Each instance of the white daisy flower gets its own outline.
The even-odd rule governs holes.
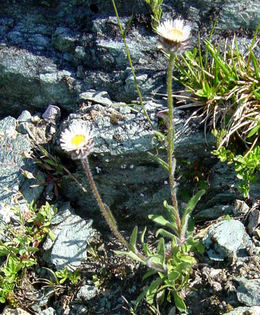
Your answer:
[[[68,152],[70,153],[72,158],[75,159],[83,159],[87,157],[91,150],[93,145],[93,137],[90,128],[85,124],[80,123],[82,122],[75,122],[62,132],[60,140],[60,144],[63,150]]]
[[[186,45],[189,38],[191,29],[189,25],[184,25],[184,21],[180,19],[176,19],[174,20],[167,20],[159,24],[159,25],[156,30],[157,34],[159,35],[159,39],[164,49],[171,51],[175,51],[181,49],[185,49],[185,45]]]

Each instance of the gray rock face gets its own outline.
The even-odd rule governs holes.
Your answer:
[[[85,101],[89,101],[97,103],[103,105],[107,106],[111,106],[112,104],[112,102],[108,93],[104,91],[96,92],[95,90],[91,90],[80,94],[79,97],[80,101],[84,102]]]
[[[225,2],[223,6],[222,4],[220,15],[219,27],[230,30],[235,30],[240,27],[252,30],[254,31],[259,23],[260,17],[260,5],[259,1],[246,1],[246,0],[235,2],[231,0]]]
[[[31,188],[30,186],[38,183],[36,177],[38,174],[38,170],[31,159],[25,157],[24,155],[29,154],[32,148],[32,146],[27,135],[17,132],[17,126],[19,121],[12,117],[9,116],[0,121],[0,207],[7,205],[12,206],[24,205],[33,201],[33,200],[37,200],[43,189],[43,187]],[[21,171],[28,172],[35,178],[26,178]],[[19,197],[22,192],[23,198]]]
[[[86,303],[89,300],[95,297],[98,293],[98,288],[94,286],[89,285],[85,285],[81,287],[78,292],[76,298]]]
[[[131,100],[136,97],[135,89],[130,85],[131,90],[129,94],[129,84],[126,92],[124,89],[125,81],[130,74],[129,70],[125,71],[128,64],[122,39],[114,40],[114,36],[118,35],[118,27],[114,16],[104,19],[104,15],[111,15],[113,8],[111,3],[84,1],[77,3],[66,1],[60,1],[56,4],[47,5],[45,1],[41,6],[32,1],[16,1],[10,6],[6,2],[2,8],[2,17],[0,21],[0,41],[1,45],[0,58],[0,78],[4,88],[0,90],[2,101],[1,114],[12,113],[19,113],[19,106],[35,108],[42,108],[49,104],[59,105],[64,108],[73,111],[79,93],[91,88],[98,90],[107,90],[114,98]],[[156,41],[154,35],[151,43],[148,37],[145,45],[131,39],[137,36],[142,39],[138,31],[127,40],[135,65],[139,62],[143,63],[142,69],[152,64],[152,58],[147,55]],[[124,14],[131,16],[133,6],[123,2],[116,4],[122,15],[122,23],[126,25],[128,21]],[[145,2],[136,0],[136,10],[140,13],[148,12]],[[143,91],[152,88],[151,84],[147,85]],[[124,91],[119,98],[119,90]]]
[[[110,106],[102,106],[98,104],[93,104],[86,109],[86,113],[82,115],[83,119],[72,114],[65,125],[78,121],[90,125],[95,136],[93,153],[90,157],[90,164],[94,178],[105,203],[109,205],[116,216],[127,215],[146,220],[148,214],[163,212],[163,201],[169,198],[168,174],[147,152],[156,152],[157,145],[153,130],[141,112],[135,110],[139,107],[131,107],[121,103],[114,103]],[[176,131],[175,150],[177,158],[192,161],[210,156],[209,150],[206,146],[203,133],[197,132],[192,128],[184,125],[179,111],[175,111],[175,119]],[[93,214],[97,209],[96,203],[89,188],[87,194],[83,193],[76,185],[72,185],[70,176],[63,176],[62,191],[65,196],[69,196],[70,200],[78,204],[80,209],[87,209]],[[160,104],[153,102],[146,103],[146,109],[151,116],[154,126],[158,123],[156,113],[165,108]],[[87,179],[81,164],[77,164],[77,170],[73,174],[79,182],[87,184]],[[158,150],[160,158],[166,159],[165,150]]]
[[[223,221],[215,225],[210,228],[205,239],[204,238],[204,243],[207,248],[207,252],[211,260],[215,260],[222,261],[226,258],[231,259],[238,257],[243,256],[243,252],[251,243],[250,239],[247,233],[246,233],[244,225],[239,221],[231,219],[233,220]]]
[[[58,70],[56,65],[49,58],[37,56],[25,50],[19,50],[12,48],[4,48],[0,50],[0,80],[6,83],[5,94],[8,98],[5,97],[6,100],[5,105],[1,110],[1,114],[8,112],[16,113],[20,111],[19,106],[24,103],[27,108],[38,107],[44,107],[48,104],[63,104],[64,108],[73,108],[72,104],[75,103],[76,99],[75,89],[73,85],[75,80],[71,76],[71,72],[64,70]]]
[[[234,169],[234,165],[228,165],[224,162],[217,161],[211,165],[210,170],[211,174],[209,184],[209,188],[207,191],[207,198],[203,204],[199,203],[194,213],[196,220],[210,220],[215,219],[221,216],[230,215],[234,214],[238,215],[239,210],[236,210],[237,204],[237,199],[239,198],[243,199],[242,193],[240,193],[238,189],[240,180],[237,177]],[[253,198],[258,199],[260,194],[259,189],[259,182],[257,179],[255,183],[250,183],[250,196]]]
[[[56,312],[52,307],[48,307],[48,308],[40,312],[40,315],[55,315],[56,313]]]
[[[260,19],[260,5],[259,1],[250,0],[250,1],[245,0],[239,1],[228,0],[224,1],[219,0],[215,1],[207,0],[196,1],[190,0],[182,0],[180,1],[174,0],[169,2],[173,3],[173,6],[177,12],[185,12],[191,18],[195,20],[199,20],[203,23],[208,22],[212,22],[217,16],[218,22],[217,27],[222,30],[237,30],[241,28],[252,30],[255,30]],[[211,27],[208,25],[210,29]]]
[[[27,315],[31,314],[26,311],[20,308],[18,308],[14,309],[9,307],[5,307],[5,308],[2,313],[2,315]]]
[[[259,315],[260,313],[260,306],[254,306],[252,307],[238,307],[233,310],[233,311],[226,313],[224,314],[233,315],[244,315],[248,314],[253,315]]]
[[[1,134],[0,141],[1,158],[0,165],[1,178],[0,201],[8,201],[10,203],[14,194],[18,192],[18,184],[23,178],[19,170],[24,164],[24,160],[21,155],[22,151],[29,152],[30,148],[30,145],[28,137],[23,135],[19,135],[16,131],[16,119],[9,116],[1,121],[0,126],[0,130]]]
[[[69,312],[70,315],[87,314],[89,311],[88,307],[86,305],[80,304],[73,304]]]
[[[42,247],[47,251],[48,251],[45,255],[45,259],[49,263],[54,264],[57,270],[60,270],[66,267],[70,270],[74,270],[83,262],[86,257],[86,253],[87,243],[92,241],[95,232],[92,227],[92,220],[87,221],[74,214],[68,203],[59,209],[59,211],[53,219],[52,223],[53,225],[52,232],[55,236],[55,240],[53,243],[49,238]]]
[[[20,1],[4,2],[1,7],[0,30],[0,78],[2,87],[0,91],[1,103],[1,114],[15,114],[21,112],[21,107],[42,108],[49,104],[58,105],[72,112],[78,99],[78,94],[92,88],[98,91],[106,90],[113,100],[130,102],[137,97],[123,42],[118,27],[111,2],[107,1],[79,1],[72,2],[65,0],[54,2],[55,1]],[[134,9],[133,21],[128,30],[126,39],[136,72],[138,82],[144,97],[149,97],[152,92],[165,92],[165,83],[166,59],[157,47],[157,39],[150,26],[151,19],[149,7],[144,1],[133,0],[130,5],[124,1],[119,1],[117,5],[123,28],[125,28]],[[213,24],[213,20],[218,19],[218,31],[229,30],[236,30],[242,28],[254,30],[259,20],[260,9],[258,1],[242,1],[238,2],[234,0],[224,1],[187,1],[165,0],[163,5],[164,17],[184,16],[192,25],[192,29],[208,32]],[[192,41],[196,41],[195,36]]]
[[[225,215],[232,214],[233,212],[233,206],[227,205],[223,205],[219,204],[212,207],[213,208],[204,209],[200,211],[196,214],[195,213],[194,218],[198,221],[208,220],[212,220]]]
[[[207,206],[211,206],[215,204],[229,204],[233,202],[239,197],[243,199],[242,193],[238,191],[239,184],[240,182],[236,175],[233,164],[229,165],[224,162],[217,161],[211,168],[212,177],[210,183],[210,189],[214,194],[214,198],[208,202]],[[260,192],[259,183],[259,178],[257,177],[256,181],[250,183],[250,196],[258,200]]]
[[[260,304],[260,298],[259,294],[260,286],[260,279],[253,279],[239,278],[235,278],[239,285],[237,289],[237,297],[239,301],[243,304],[247,306],[259,306]]]

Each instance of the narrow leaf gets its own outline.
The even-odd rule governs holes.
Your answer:
[[[258,125],[251,129],[249,133],[248,134],[248,138],[256,134],[257,132],[258,134],[258,129],[260,132],[260,122]]]
[[[166,169],[167,172],[169,168],[168,167],[168,163],[163,160],[157,156],[149,152],[148,154],[155,160],[159,163],[157,164],[159,164]]]
[[[150,251],[147,243],[145,243],[144,239],[146,231],[147,228],[145,227],[141,235],[141,243],[143,247],[144,253],[148,256],[152,255],[151,254],[151,251]]]
[[[54,233],[50,230],[48,233],[49,236],[52,241],[54,241],[56,237],[55,237]]]
[[[28,179],[35,179],[35,177],[32,172],[26,171],[28,170],[21,169],[21,171],[22,175],[26,177]]]
[[[187,207],[186,207],[181,220],[182,225],[182,229],[181,233],[182,237],[184,237],[186,233],[189,219],[191,213],[200,199],[205,193],[207,191],[203,190],[200,190],[192,197],[188,203]]]
[[[186,219],[185,217],[191,213],[200,199],[205,193],[206,192],[203,188],[203,190],[198,191],[189,201],[186,207],[182,217],[182,223],[183,225]]]
[[[125,38],[129,29],[133,19],[133,15],[131,15],[129,20],[124,30],[122,35],[123,37],[124,38]]]
[[[146,234],[147,227],[145,227],[141,235],[141,241],[142,245],[144,242],[145,232]]]
[[[168,279],[172,281],[174,281],[178,279],[179,278],[181,274],[178,272],[174,270],[172,271],[168,274]]]
[[[157,230],[156,233],[156,238],[158,235],[162,235],[161,236],[169,238],[175,242],[176,242],[176,236],[170,232],[162,228],[161,228]]]
[[[163,140],[167,141],[167,136],[163,134],[163,133],[156,130],[155,129],[154,134],[160,139],[165,139]]]
[[[157,274],[157,271],[153,270],[149,270],[149,271],[145,273],[142,279],[143,280],[145,280],[149,277],[155,274]]]
[[[148,301],[153,302],[153,297],[155,296],[156,292],[157,291],[159,286],[161,285],[161,281],[163,281],[159,278],[156,279],[156,280],[152,282],[148,289],[146,296],[148,303],[150,302]]]
[[[4,246],[0,246],[0,256],[6,256],[9,252],[9,250]]]
[[[157,254],[159,255],[160,259],[160,263],[163,264],[165,263],[165,245],[164,238],[160,238],[159,243],[158,241]]]
[[[256,79],[257,77],[258,81],[260,77],[259,70],[259,64],[253,52],[252,51],[250,55],[251,55],[252,62],[254,67]]]
[[[150,268],[162,273],[165,273],[165,268],[164,264],[161,263],[161,257],[157,256],[150,256],[150,257],[146,259],[146,265]]]
[[[58,166],[56,161],[54,161],[50,159],[46,159],[45,161],[49,164],[56,167]]]
[[[175,290],[173,293],[174,297],[174,301],[176,306],[180,312],[186,312],[186,306],[183,300],[180,296]]]
[[[180,255],[178,258],[182,261],[189,264],[193,265],[196,261],[195,258],[187,255]]]
[[[118,251],[114,251],[116,254],[121,255],[125,255],[131,258],[132,259],[137,261],[143,264],[146,264],[146,262],[145,262],[138,256],[134,253],[132,252]]]
[[[144,253],[148,256],[150,256],[152,254],[149,248],[147,243],[143,243],[143,247]]]
[[[167,220],[161,215],[150,215],[147,217],[156,223],[164,226],[165,226],[169,228],[175,232],[176,232],[176,223],[175,225],[171,223]]]
[[[131,235],[130,240],[130,246],[131,246],[133,251],[135,252],[136,250],[136,243],[138,231],[138,227],[136,226],[135,226]]]
[[[175,211],[174,207],[168,204],[166,200],[164,200],[163,204],[167,212],[167,214],[171,221],[175,222],[177,218],[177,211]]]
[[[135,302],[135,306],[134,310],[136,311],[137,308],[141,301],[143,300],[147,293],[148,289],[147,287],[145,290],[141,292],[141,293],[137,298]]]

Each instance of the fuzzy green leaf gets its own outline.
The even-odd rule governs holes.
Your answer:
[[[143,247],[144,253],[148,256],[152,255],[152,254],[147,243],[143,243]]]
[[[178,279],[180,277],[181,273],[177,272],[179,271],[173,270],[168,274],[168,279],[172,281],[174,281]]]
[[[158,241],[157,254],[159,255],[160,259],[160,263],[163,264],[165,263],[165,245],[164,238],[160,238],[159,243]]]
[[[166,141],[167,141],[167,136],[161,132],[156,130],[155,129],[154,133],[157,137],[158,138],[160,139],[158,140],[162,140],[162,139]],[[149,152],[148,153],[149,155],[153,155]]]
[[[144,239],[147,228],[148,227],[145,227],[141,235],[141,239],[140,237],[141,241],[142,245],[144,243]]]
[[[150,271],[146,272],[142,278],[142,280],[145,280],[149,277],[155,274],[157,274],[157,271],[153,270],[148,270]]]
[[[58,165],[58,163],[57,162],[50,159],[47,159],[44,161],[51,165],[57,167]]]
[[[30,247],[26,250],[28,250],[28,252],[35,252],[39,251],[39,248],[35,247]]]
[[[259,64],[253,52],[250,53],[250,54],[254,68],[255,72],[256,79],[257,77],[258,81],[260,77],[259,72],[259,68],[260,70],[259,65]]]
[[[180,296],[175,290],[173,293],[174,297],[174,301],[176,306],[180,312],[186,312],[186,306],[183,300]]]
[[[5,246],[0,246],[0,256],[4,256],[8,255],[9,251]]]
[[[220,57],[219,52],[209,41],[205,40],[205,42],[207,49],[212,55],[215,61],[227,77],[231,75],[232,73],[232,71],[229,65]]]
[[[157,156],[149,152],[148,154],[155,160],[159,163],[157,164],[159,164],[166,169],[167,173],[169,169],[168,165],[169,164]]]
[[[143,247],[144,253],[148,256],[152,255],[151,254],[151,252],[149,248],[147,243],[145,243],[144,238],[146,231],[147,228],[145,227],[141,235],[141,243]]]
[[[175,228],[177,232],[177,226],[175,222],[176,222],[177,216],[178,218],[178,213],[171,204],[170,206],[166,200],[164,200],[163,204],[166,210],[167,215],[170,220],[171,220],[173,224],[175,224]]]
[[[154,298],[157,292],[158,288],[161,284],[162,280],[159,278],[156,279],[156,280],[152,282],[152,283],[148,288],[146,295],[146,300],[149,304],[153,304]]]
[[[205,193],[206,192],[205,190],[201,190],[197,192],[189,201],[186,207],[183,215],[182,217],[185,221],[185,216],[191,213],[200,199]]]
[[[146,262],[145,262],[138,256],[134,253],[133,252],[119,251],[114,251],[116,254],[121,255],[125,255],[131,258],[132,259],[137,261],[143,264],[146,264]]]
[[[258,125],[251,129],[249,133],[248,134],[248,138],[258,133],[259,131],[260,133],[260,122]]]
[[[136,311],[137,308],[141,301],[143,300],[147,293],[148,289],[147,287],[146,289],[141,292],[141,293],[137,298],[135,302],[135,305],[134,310]]]
[[[130,240],[130,246],[133,248],[131,248],[135,253],[136,249],[136,244],[138,231],[138,227],[136,226],[135,226],[131,235]]]
[[[189,264],[193,265],[196,261],[195,258],[187,255],[180,255],[178,258],[182,261]]]
[[[54,233],[50,230],[48,233],[49,236],[52,241],[54,241],[56,237],[55,237]]]
[[[186,233],[189,219],[191,213],[200,199],[205,193],[207,191],[203,190],[200,190],[192,197],[188,203],[187,207],[186,207],[181,220],[182,226],[182,230],[181,234],[183,238],[184,237]]]
[[[156,233],[156,238],[158,235],[162,235],[161,236],[169,238],[176,243],[176,236],[170,232],[162,228],[161,228],[157,230]]]
[[[125,38],[129,29],[133,19],[133,15],[131,15],[127,24],[123,32],[122,37]]]
[[[149,216],[147,217],[156,223],[169,228],[175,232],[176,232],[177,228],[176,224],[173,224],[171,223],[167,220],[161,215],[147,215]]]
[[[6,300],[5,299],[4,297],[0,297],[0,303],[3,304],[4,304]]]
[[[165,265],[160,261],[162,260],[161,257],[157,256],[153,255],[155,256],[150,256],[150,257],[146,259],[146,265],[150,268],[162,273],[166,272],[165,271]]]

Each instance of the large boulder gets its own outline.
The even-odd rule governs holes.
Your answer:
[[[0,220],[9,221],[14,214],[11,208],[14,207],[22,208],[25,212],[27,208],[27,204],[37,200],[42,192],[44,186],[34,185],[40,183],[35,178],[44,178],[43,174],[40,173],[39,170],[29,157],[33,146],[29,139],[28,135],[18,132],[17,127],[21,120],[31,118],[25,112],[18,120],[10,116],[0,120],[0,210]],[[33,189],[32,186],[36,186]]]

